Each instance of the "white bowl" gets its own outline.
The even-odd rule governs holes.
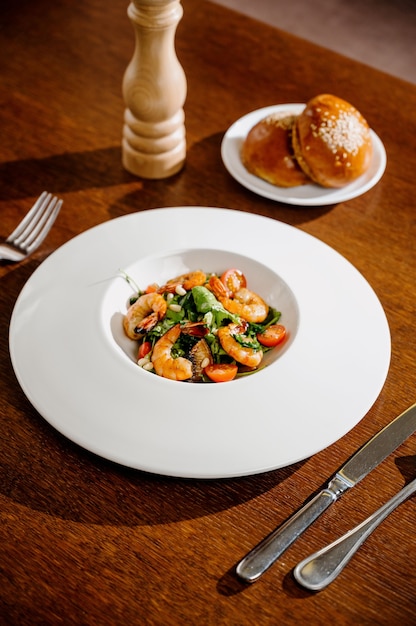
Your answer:
[[[200,269],[207,273],[215,273],[220,275],[229,268],[237,268],[243,272],[247,280],[247,287],[262,297],[268,305],[281,312],[280,323],[286,327],[287,338],[283,344],[265,353],[262,365],[270,365],[289,349],[296,335],[299,323],[299,310],[294,294],[284,280],[271,269],[249,257],[231,252],[214,249],[184,249],[149,256],[138,260],[123,270],[142,289],[153,282],[163,286],[169,279]],[[118,280],[114,280],[108,289],[103,301],[102,310],[102,323],[108,340],[115,350],[120,351],[136,364],[137,358],[137,342],[128,338],[124,333],[122,322],[127,309],[129,300],[135,290],[121,275]],[[136,366],[138,371],[147,375],[154,375]],[[236,380],[246,380],[247,376]]]

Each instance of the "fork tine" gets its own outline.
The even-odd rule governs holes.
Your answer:
[[[39,197],[33,206],[16,228],[9,236],[6,240],[7,243],[14,243],[16,238],[21,237],[27,227],[31,224],[32,220],[36,221],[38,218],[38,211],[42,212],[44,203],[47,197],[51,195],[44,191]]]
[[[20,247],[27,248],[37,237],[42,231],[43,227],[57,202],[59,198],[55,197],[50,198],[51,194],[49,196],[42,206],[42,210],[39,210],[38,215],[32,221],[29,229],[29,225],[23,234],[14,241],[15,245],[19,245]]]
[[[42,224],[41,228],[37,227],[36,232],[30,237],[26,243],[26,249],[28,254],[32,253],[43,241],[46,237],[55,221],[63,203],[63,200],[56,201],[59,199],[55,198],[48,208],[48,210],[42,218]]]

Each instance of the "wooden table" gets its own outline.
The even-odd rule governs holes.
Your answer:
[[[248,587],[234,577],[234,565],[244,554],[323,485],[353,451],[416,399],[415,339],[416,87],[213,4],[196,0],[183,0],[184,15],[177,32],[176,49],[189,81],[186,111],[188,155],[185,169],[173,178],[160,181],[139,180],[122,169],[120,151],[123,110],[121,79],[134,48],[133,31],[126,15],[127,3],[42,1],[10,4],[2,10],[0,103],[0,232],[6,236],[44,188],[62,196],[65,204],[57,222],[41,249],[22,264],[0,266],[1,375],[0,380],[1,439],[0,508],[0,613],[3,624],[166,624],[251,624],[416,624],[415,505],[411,499],[400,507],[367,542],[333,585],[316,595],[297,586],[291,572],[297,562],[374,511],[415,474],[415,437],[411,438],[308,530],[258,582]],[[50,253],[77,234],[104,221],[148,208],[196,204],[240,209],[286,222],[321,239],[349,259],[374,287],[388,316],[392,339],[392,360],[385,386],[371,410],[354,429],[333,445],[300,464],[257,476],[215,481],[169,479],[134,471],[93,456],[58,434],[33,408],[18,385],[10,363],[7,340],[9,320],[17,296],[30,275]],[[221,164],[220,141],[229,125],[250,110],[277,103],[303,102],[319,92],[332,92],[356,104],[382,139],[388,153],[387,171],[379,184],[363,196],[336,206],[307,208],[286,206],[254,195],[235,182]]]

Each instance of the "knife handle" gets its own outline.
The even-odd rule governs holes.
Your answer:
[[[236,568],[237,575],[246,582],[251,583],[257,580],[289,547],[338,497],[344,491],[349,487],[340,477],[336,476],[330,483],[327,488],[318,493],[313,499],[308,502],[282,525],[277,528],[246,555],[239,563]]]

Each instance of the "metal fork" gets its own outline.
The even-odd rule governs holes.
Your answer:
[[[40,245],[44,240],[51,228],[61,208],[63,201],[49,193],[44,191],[39,197],[31,209],[15,229],[4,242],[0,243],[0,259],[15,262],[20,261],[32,254]]]

